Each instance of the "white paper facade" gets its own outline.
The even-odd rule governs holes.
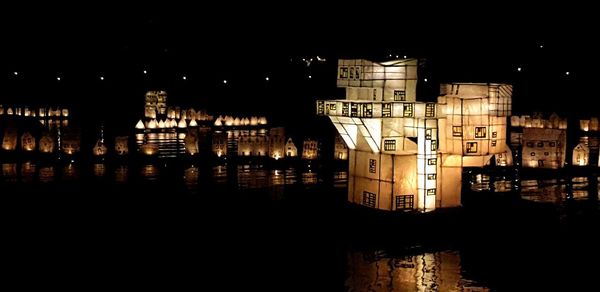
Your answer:
[[[410,59],[381,63],[376,63],[363,60],[340,60],[338,64],[338,87],[346,87],[346,100],[317,100],[317,114],[328,116],[349,149],[349,182],[348,201],[384,210],[412,210],[431,211],[438,207],[452,207],[460,205],[462,166],[483,167],[496,154],[507,154],[506,137],[507,118],[511,112],[512,86],[501,84],[478,84],[456,83],[442,85],[438,103],[415,102],[417,61]],[[503,158],[504,165],[513,162]]]
[[[334,159],[339,160],[347,160],[348,158],[348,148],[346,144],[340,135],[336,135],[334,143]]]
[[[559,129],[533,128],[523,128],[522,144],[522,164],[524,167],[535,168],[545,168],[556,169],[564,167],[566,147],[566,131]]]

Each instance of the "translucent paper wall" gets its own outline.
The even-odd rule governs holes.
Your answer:
[[[573,149],[572,164],[575,166],[585,166],[589,165],[589,148],[583,144],[579,144]]]
[[[360,59],[356,60],[348,60],[340,59],[338,62],[338,87],[346,87],[347,99],[351,100],[402,101],[416,101],[417,68],[418,62],[416,59],[397,60],[382,63],[378,63]]]

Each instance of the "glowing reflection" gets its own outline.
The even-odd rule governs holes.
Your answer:
[[[63,167],[63,179],[67,181],[71,181],[77,179],[78,177],[78,167],[74,164],[73,163],[69,163]]]
[[[128,178],[128,167],[124,165],[121,165],[116,167],[114,172],[115,178],[115,182],[122,183],[127,182]]]
[[[93,170],[94,176],[99,177],[104,177],[106,173],[106,168],[105,164],[101,163],[97,163],[93,165]]]
[[[54,167],[50,166],[45,166],[47,167],[41,167],[39,170],[39,181],[43,183],[49,183],[54,181],[55,171],[54,172]]]
[[[22,180],[23,182],[27,182],[29,183],[34,181],[36,170],[36,165],[28,161],[21,165],[21,172]]]
[[[149,181],[157,181],[158,179],[159,174],[159,170],[157,166],[150,164],[143,166],[141,170],[141,176],[145,179]]]
[[[17,167],[16,163],[3,163],[2,166],[2,177],[3,175],[5,181],[10,182],[16,182],[17,178]]]

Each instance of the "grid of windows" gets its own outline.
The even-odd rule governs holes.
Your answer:
[[[378,162],[374,159],[370,159],[369,162],[369,172],[372,173],[376,173],[376,162]]]
[[[426,106],[425,113],[425,117],[434,117],[435,115],[435,104],[433,103],[427,103]]]
[[[412,210],[414,207],[414,195],[397,195],[396,198],[396,210]]]
[[[382,117],[391,117],[392,115],[392,104],[390,103],[383,103],[382,106]]]
[[[346,67],[341,67],[340,69],[340,73],[339,77],[342,78],[348,78],[348,68]]]
[[[384,150],[387,151],[396,151],[396,140],[384,140]]]
[[[363,194],[363,200],[362,204],[369,207],[374,208],[375,208],[376,202],[376,194],[364,191]]]
[[[404,109],[404,113],[403,116],[406,117],[413,117],[413,104],[411,103],[407,103],[409,104],[404,104],[403,109]]]
[[[406,99],[406,95],[404,90],[394,90],[394,100],[397,101],[405,101]]]

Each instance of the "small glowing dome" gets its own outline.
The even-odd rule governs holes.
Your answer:
[[[232,126],[234,122],[234,121],[233,117],[227,116],[225,120],[225,125],[228,126]]]
[[[177,127],[178,124],[176,120],[175,119],[171,119],[170,122],[170,127],[173,128]]]
[[[195,119],[192,119],[189,124],[190,127],[197,127],[198,125]]]
[[[233,122],[233,125],[238,126],[240,125],[240,119],[237,117],[236,117]]]
[[[250,121],[247,117],[243,119],[242,124],[245,125],[249,125],[250,123]]]
[[[165,128],[165,123],[162,119],[158,124],[158,127],[161,128]]]
[[[258,125],[258,118],[254,116],[252,116],[250,120],[250,125],[254,126],[257,125]]]
[[[221,126],[223,125],[221,121],[221,118],[217,118],[214,123],[215,126]]]
[[[139,120],[135,127],[137,129],[145,129],[145,128],[144,124],[142,120]]]
[[[180,120],[178,124],[178,128],[186,128],[187,126],[187,124],[184,118],[180,119]]]
[[[157,119],[154,119],[150,121],[147,127],[150,129],[154,129],[157,128],[157,124],[158,124],[156,120]]]
[[[258,122],[260,125],[265,125],[267,124],[267,120],[266,117],[263,116],[262,118],[261,116]]]

